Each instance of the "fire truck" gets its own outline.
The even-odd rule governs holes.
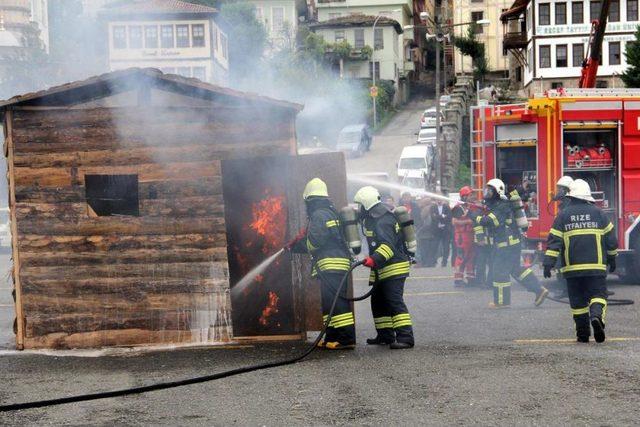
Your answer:
[[[533,97],[523,104],[474,106],[471,110],[471,164],[473,188],[480,194],[486,182],[495,177],[502,179],[509,190],[518,189],[524,196],[530,226],[526,237],[530,251],[542,252],[550,228],[558,211],[557,203],[552,201],[556,183],[561,176],[565,175],[586,180],[591,186],[596,203],[609,215],[616,229],[620,244],[620,275],[632,281],[640,282],[640,89],[603,89],[579,88],[552,90]]]

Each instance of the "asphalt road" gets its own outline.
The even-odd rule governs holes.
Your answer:
[[[415,327],[416,348],[399,352],[364,344],[365,338],[375,335],[368,300],[356,304],[358,346],[354,351],[331,352],[319,349],[303,363],[239,376],[213,382],[134,396],[0,415],[0,424],[125,425],[474,425],[638,425],[637,405],[640,400],[640,315],[636,306],[609,307],[606,344],[576,344],[569,306],[549,301],[535,309],[532,295],[520,287],[514,287],[511,309],[490,310],[491,290],[475,288],[461,290],[453,287],[450,268],[414,269],[404,291]],[[256,347],[192,349],[137,354],[132,352],[96,357],[100,352],[41,354],[8,351],[0,352],[1,381],[0,402],[14,402],[134,386],[213,373],[257,362],[282,358],[302,350],[303,345],[290,343]],[[414,131],[417,112],[400,113],[365,158],[357,160],[360,169],[383,167],[393,156],[394,150]],[[618,298],[640,299],[640,287],[613,282],[611,288]],[[363,268],[357,273],[356,294],[368,289]],[[406,131],[403,122],[412,126]]]

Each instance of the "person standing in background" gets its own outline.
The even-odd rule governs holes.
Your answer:
[[[434,251],[437,263],[437,258],[440,253],[442,254],[441,266],[446,268],[448,261],[452,237],[452,213],[447,201],[441,200],[437,200],[436,204],[432,205],[430,212],[432,230],[436,240],[435,245],[432,250]]]
[[[430,268],[435,266],[437,254],[434,249],[435,243],[435,235],[433,231],[430,211],[432,204],[428,199],[422,199],[420,205],[419,215],[417,214],[421,219],[421,225],[416,227],[416,231],[418,242],[418,252],[417,256],[419,264],[423,267]]]

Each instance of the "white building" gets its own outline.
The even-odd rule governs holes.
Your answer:
[[[48,0],[0,0],[0,31],[11,33],[13,37],[6,35],[2,39],[11,39],[15,37],[22,48],[48,52],[49,48],[49,30],[48,7]]]
[[[587,51],[591,22],[599,16],[601,1],[516,0],[512,7],[502,15],[502,20],[509,23],[504,42],[506,48],[512,51],[515,63],[513,67],[514,73],[513,79],[522,85],[529,94],[557,87],[577,87],[583,60]],[[638,0],[612,0],[609,13],[609,18],[602,47],[602,59],[598,72],[597,87],[618,87],[622,86],[619,76],[627,66],[624,54],[628,42],[634,39],[634,34],[639,23],[638,8]]]
[[[249,0],[255,7],[256,18],[265,25],[271,49],[278,49],[286,46],[291,47],[295,46],[295,37],[297,32],[300,19],[306,19],[306,3],[294,0]]]
[[[379,18],[375,30],[373,26],[376,16],[356,15],[350,15],[332,19],[311,25],[312,30],[323,37],[328,43],[338,43],[346,40],[353,49],[352,56],[345,61],[342,72],[342,77],[372,79],[374,68],[376,73],[376,80],[392,80],[398,89],[399,78],[403,63],[402,55],[399,49],[403,31],[398,22],[388,18]],[[370,57],[365,53],[368,47],[373,50]]]
[[[376,17],[382,15],[398,22],[401,29],[409,25],[413,25],[415,21],[413,15],[414,5],[412,0],[345,0],[339,1],[323,0],[319,0],[316,5],[318,22],[322,22],[352,15],[364,15]],[[397,47],[390,45],[385,45],[384,51],[397,49],[401,57],[402,64],[399,70],[399,77],[402,79],[408,77],[409,73],[415,70],[414,63],[411,56],[411,49],[415,42],[414,37],[415,31],[404,31],[397,41]],[[386,52],[382,55],[387,56],[391,54]]]
[[[220,85],[226,85],[228,81],[229,60],[227,35],[217,22],[217,9],[176,0],[135,0],[106,6],[99,14],[106,23],[108,34],[108,60],[110,71],[132,67],[151,67],[158,68],[167,73],[173,73]]]

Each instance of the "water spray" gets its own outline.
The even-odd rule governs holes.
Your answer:
[[[254,280],[258,276],[264,272],[285,250],[284,247],[263,261],[251,270],[232,288],[231,293],[233,294],[237,294],[245,290]]]

